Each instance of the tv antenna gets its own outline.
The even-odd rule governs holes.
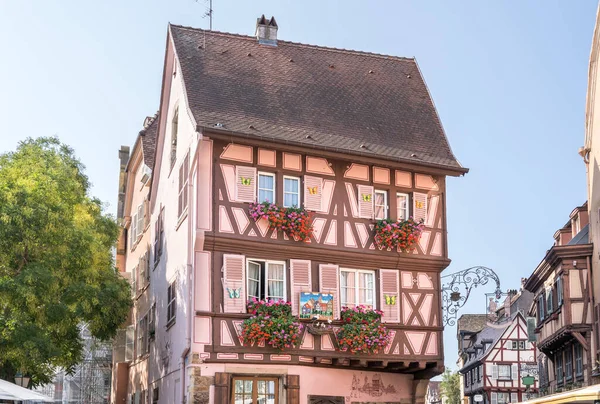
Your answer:
[[[205,1],[208,5],[205,13],[203,16],[203,18],[209,18],[209,30],[213,31],[212,30],[212,23],[213,15],[212,0],[205,0]]]

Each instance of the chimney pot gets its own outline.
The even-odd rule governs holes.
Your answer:
[[[277,36],[278,26],[274,17],[271,17],[271,19],[266,19],[264,15],[257,19],[256,30],[255,34],[259,43],[262,44],[274,46],[277,46]]]

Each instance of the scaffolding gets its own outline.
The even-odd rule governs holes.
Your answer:
[[[63,370],[58,371],[50,384],[36,388],[36,390],[54,399],[56,403],[71,404],[87,403],[92,404],[106,404],[110,402],[112,354],[112,343],[101,342],[92,337],[87,325],[82,325],[79,330],[84,344],[84,354],[82,362],[77,366],[72,374],[68,374]]]

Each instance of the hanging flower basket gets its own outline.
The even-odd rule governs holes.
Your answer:
[[[338,330],[337,335],[339,346],[341,351],[347,351],[356,354],[376,354],[383,351],[386,346],[390,343],[391,338],[390,333],[385,326],[381,323],[382,311],[374,310],[362,305],[351,308],[344,307],[341,313],[342,327]]]
[[[375,245],[381,250],[385,248],[389,251],[398,250],[407,253],[414,251],[419,240],[424,227],[423,220],[417,221],[410,217],[409,219],[395,222],[388,219],[377,221],[375,225],[375,235],[374,237]]]
[[[313,335],[321,335],[330,334],[333,332],[333,328],[331,325],[332,320],[328,320],[328,322],[321,322],[317,321],[306,325],[307,329],[308,332]]]
[[[291,313],[291,303],[282,300],[276,301],[271,300],[265,301],[254,299],[247,305],[248,310],[253,316],[243,321],[242,328],[242,340],[244,345],[248,346],[255,345],[260,345],[263,341],[265,346],[269,345],[273,348],[280,350],[295,347],[299,341],[303,327]]]
[[[281,207],[276,204],[268,202],[250,203],[249,210],[250,215],[256,220],[266,219],[269,225],[269,229],[281,230],[291,238],[297,241],[308,241],[313,233],[312,214],[303,208],[294,208],[296,207],[287,208]]]

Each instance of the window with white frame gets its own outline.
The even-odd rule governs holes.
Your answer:
[[[169,284],[167,294],[167,325],[174,323],[176,316],[176,281],[174,281]]]
[[[527,341],[521,340],[513,340],[511,341],[512,345],[512,350],[524,350],[525,348],[525,342]]]
[[[296,177],[285,176],[283,177],[284,187],[284,191],[283,195],[284,199],[283,203],[284,207],[300,207],[300,178]]]
[[[388,216],[387,191],[381,190],[374,190],[374,213],[375,219],[386,219]]]
[[[342,269],[340,271],[340,300],[342,307],[354,307],[358,305],[363,305],[375,308],[375,272],[368,270]]]
[[[269,202],[274,203],[276,202],[275,195],[275,186],[276,178],[274,173],[258,172],[258,202]]]
[[[184,160],[179,169],[179,173],[178,206],[178,219],[185,212],[188,205],[188,183],[189,161],[189,154],[187,154]]]
[[[286,300],[286,285],[285,262],[249,259],[247,262],[247,292],[249,301],[253,298],[264,300],[268,299],[273,300]]]
[[[498,365],[498,379],[506,379],[510,380],[511,378],[511,366],[509,365]]]
[[[407,220],[409,216],[409,195],[402,193],[397,193],[396,196],[397,216],[397,220]]]

